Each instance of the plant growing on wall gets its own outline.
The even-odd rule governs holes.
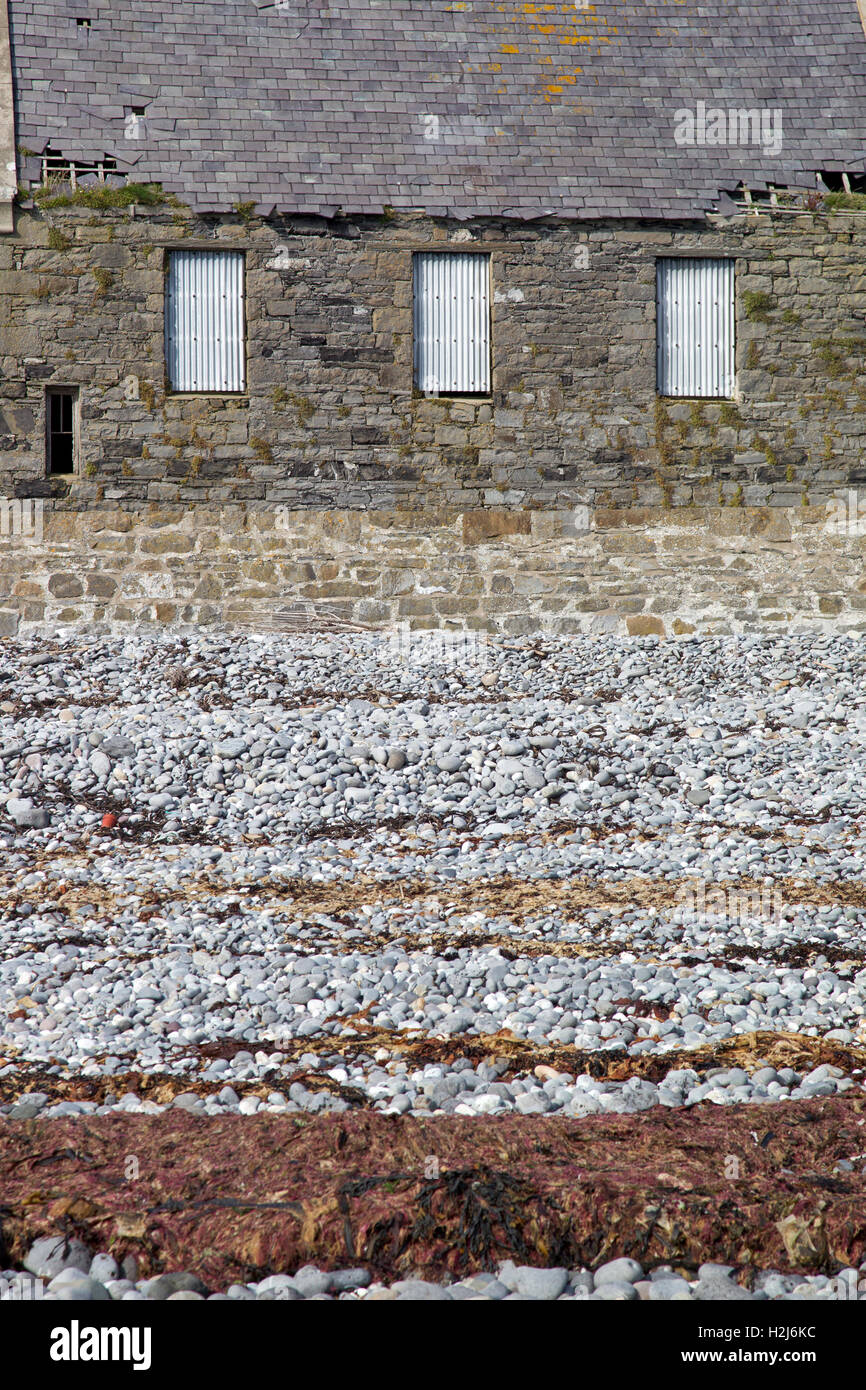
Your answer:
[[[764,323],[769,322],[769,314],[776,306],[776,302],[772,296],[766,292],[752,291],[746,291],[743,295],[743,306],[746,317],[753,321]]]
[[[60,252],[68,250],[73,244],[71,239],[64,235],[59,228],[51,226],[48,232],[48,245],[50,249]]]
[[[823,198],[824,205],[828,211],[861,211],[866,210],[866,194],[845,192],[840,191],[825,194]]]
[[[56,184],[43,185],[30,194],[40,208],[47,209],[79,206],[99,210],[126,208],[134,204],[150,206],[174,200],[165,195],[160,184],[144,184],[128,183],[120,187],[99,186],[90,188],[77,188],[68,192],[58,193]]]
[[[91,270],[97,287],[95,292],[97,297],[102,298],[107,295],[115,280],[110,272],[106,267],[98,266]]]

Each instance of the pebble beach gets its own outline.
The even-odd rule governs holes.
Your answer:
[[[403,1118],[455,1116],[485,1124],[514,1113],[529,1123],[655,1112],[863,1097],[866,1048],[865,850],[866,650],[859,635],[815,634],[727,638],[500,637],[402,632],[93,636],[73,632],[3,641],[0,665],[0,1118],[11,1122],[189,1111],[198,1116],[339,1115],[359,1108]],[[288,1271],[224,1289],[207,1288],[191,1269],[170,1296],[260,1298],[812,1298],[857,1296],[858,1269],[810,1271],[650,1268],[620,1259],[589,1269],[530,1270],[510,1262],[465,1280],[340,1281],[325,1271]],[[28,1278],[47,1278],[43,1297],[169,1297],[104,1251],[80,1250],[60,1269],[33,1252],[26,1267],[0,1273],[0,1298],[20,1297]],[[866,1173],[866,1152],[838,1156],[834,1175]]]

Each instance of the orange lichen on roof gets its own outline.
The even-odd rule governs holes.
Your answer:
[[[562,94],[565,87],[575,85],[579,76],[584,76],[584,67],[563,60],[565,55],[556,56],[558,47],[575,47],[610,46],[618,36],[617,29],[602,14],[598,14],[594,5],[579,9],[572,3],[535,3],[511,0],[511,3],[496,4],[496,9],[514,25],[524,25],[529,32],[529,44],[516,42],[502,43],[499,51],[508,55],[521,55],[549,70],[539,80],[538,92],[547,102]]]
[[[574,5],[537,4],[525,3],[517,6],[517,11],[509,16],[512,23],[529,21],[529,27],[544,36],[554,36],[560,43],[571,44],[611,43],[611,39],[598,32],[584,32],[579,27]],[[580,20],[586,23],[603,25],[609,33],[616,33],[616,28],[597,15],[593,5],[586,10],[579,10]],[[540,15],[557,15],[553,22],[540,22]],[[502,13],[507,6],[497,6]]]

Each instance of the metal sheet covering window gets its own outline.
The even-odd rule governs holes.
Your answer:
[[[657,378],[659,394],[666,396],[729,398],[734,395],[734,260],[719,258],[668,258],[657,261]]]
[[[486,253],[423,253],[414,254],[414,343],[415,381],[417,388],[425,392],[487,394],[490,390],[490,257]]]
[[[244,253],[200,251],[170,251],[166,306],[166,357],[169,381],[172,389],[181,392],[205,392],[236,393],[245,390]]]

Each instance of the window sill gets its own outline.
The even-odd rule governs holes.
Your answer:
[[[493,396],[491,392],[424,392],[416,388],[413,392],[413,401],[419,402],[440,400],[445,401],[474,401],[482,403],[492,403]]]
[[[741,404],[741,398],[733,396],[665,395],[660,393],[656,393],[656,399],[663,403],[682,404],[693,402],[727,404]]]

